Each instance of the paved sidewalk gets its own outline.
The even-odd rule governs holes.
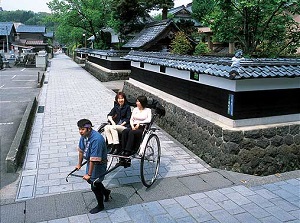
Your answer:
[[[96,127],[106,120],[106,116],[112,107],[115,93],[63,54],[58,54],[52,59],[51,66],[46,73],[46,82],[39,97],[39,105],[32,131],[16,197],[16,202],[1,206],[1,223],[12,222],[47,222],[52,223],[75,222],[200,222],[214,223],[219,222],[268,222],[272,223],[281,222],[300,222],[300,186],[299,171],[279,177],[273,176],[265,178],[256,177],[213,169],[162,130],[157,131],[162,146],[162,157],[158,181],[149,190],[142,186],[139,175],[139,161],[134,159],[130,168],[119,168],[105,177],[104,184],[112,189],[112,200],[105,204],[105,211],[94,215],[87,214],[89,209],[96,205],[96,201],[87,183],[80,178],[70,177],[68,183],[64,179],[77,163],[77,152],[76,148],[79,136],[76,124],[79,119],[84,118],[90,119]],[[82,170],[77,174],[83,174]]]

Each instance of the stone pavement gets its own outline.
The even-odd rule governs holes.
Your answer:
[[[74,177],[69,177],[69,183],[64,179],[77,163],[77,152],[76,148],[79,136],[76,124],[80,118],[89,118],[96,127],[106,120],[106,116],[112,107],[115,93],[63,54],[57,54],[52,60],[51,64],[46,73],[45,83],[38,99],[39,107],[32,130],[16,196],[15,202],[1,205],[1,223],[10,222],[118,222],[267,222],[300,222],[300,184],[299,171],[281,175],[262,178],[213,169],[161,129],[157,131],[162,146],[162,156],[159,174],[159,179],[151,188],[147,189],[141,183],[139,174],[139,160],[133,160],[131,168],[120,168],[106,176],[104,183],[107,187],[112,189],[112,200],[105,204],[106,210],[94,215],[87,214],[89,209],[97,205],[94,196],[89,189],[89,185],[80,178]],[[77,173],[83,174],[83,169]]]

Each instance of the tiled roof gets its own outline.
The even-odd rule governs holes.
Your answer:
[[[45,26],[39,26],[23,25],[19,25],[17,29],[17,33],[43,33],[43,35],[46,31],[46,30]]]
[[[30,46],[37,45],[47,45],[47,43],[45,43],[41,40],[33,40],[31,41],[27,40],[25,44],[28,45],[32,45]]]
[[[176,7],[168,10],[168,13],[173,15],[182,10],[183,9],[185,9],[185,6],[183,5]]]
[[[118,57],[124,56],[128,54],[129,52],[129,50],[116,50],[113,49],[109,50],[89,50],[88,53],[91,54],[99,55],[103,56]]]
[[[123,58],[128,60],[175,68],[220,77],[230,79],[245,79],[256,78],[279,77],[300,77],[300,59],[270,59],[266,58],[256,59],[245,59],[241,60],[239,68],[232,68],[232,58],[226,57],[209,57],[201,56],[203,57],[190,56],[176,55],[168,53],[156,52],[144,52],[132,51]]]
[[[11,22],[0,22],[0,36],[6,36],[7,34],[9,35],[11,30],[13,26],[13,23]]]
[[[158,23],[154,23],[150,24],[140,32],[137,36],[130,40],[124,45],[122,46],[125,48],[140,48],[152,41],[156,38],[172,23],[174,23],[170,20],[165,20]]]

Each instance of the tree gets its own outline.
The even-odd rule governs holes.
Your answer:
[[[163,9],[163,19],[167,19],[167,13],[168,9],[174,6],[173,0],[130,0],[132,1],[124,0],[115,0],[112,5],[112,11],[111,18],[109,22],[109,25],[114,28],[115,31],[121,34],[122,38],[131,33],[139,32],[145,25],[145,23],[151,22],[152,20],[148,13],[152,10]]]
[[[125,0],[116,0],[112,6],[112,10],[111,17],[109,22],[109,26],[113,28],[117,32],[121,34],[123,39],[124,39],[127,34],[140,31],[143,27],[145,22],[146,22],[147,13],[144,8],[140,5],[139,0],[133,0],[129,1]]]
[[[180,31],[176,33],[174,38],[171,43],[171,53],[185,55],[185,54],[189,54],[192,50],[192,46],[190,42],[184,32]]]
[[[70,30],[72,27],[77,31],[73,32],[76,36],[75,39],[79,39],[83,34],[88,35],[94,35],[96,43],[101,41],[102,35],[103,33],[100,32],[101,29],[106,27],[107,23],[111,10],[111,4],[112,0],[63,0],[65,1],[57,0],[53,0],[48,3],[48,7],[49,7],[52,13],[52,20],[58,24],[58,29],[62,31],[56,35],[63,35],[63,29]],[[70,36],[69,41],[74,41],[74,36]],[[62,36],[63,39],[69,37],[67,32],[66,35]]]
[[[217,41],[226,42],[237,42],[243,50],[245,54],[263,56],[278,56],[284,54],[292,54],[298,46],[300,48],[300,24],[294,21],[293,16],[300,13],[300,7],[295,0],[222,0],[194,0],[192,7],[194,17],[211,28]]]
[[[144,8],[148,10],[149,13],[152,10],[157,10],[162,9],[162,20],[167,19],[168,8],[169,9],[173,7],[174,7],[174,1],[172,0],[140,0],[141,5],[144,5]]]

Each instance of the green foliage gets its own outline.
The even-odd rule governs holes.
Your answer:
[[[183,55],[188,54],[192,51],[192,46],[190,42],[186,36],[184,32],[180,31],[175,34],[175,38],[172,40],[171,45],[171,53]]]
[[[210,52],[211,50],[208,48],[207,44],[206,44],[203,42],[199,42],[195,48],[194,56],[195,55],[202,55]]]
[[[56,37],[65,44],[72,44],[80,41],[84,32],[88,36],[95,35],[95,42],[94,46],[102,48],[108,48],[110,43],[100,30],[109,27],[113,28],[115,32],[120,34],[121,40],[125,41],[127,34],[139,32],[144,26],[151,19],[148,14],[151,10],[162,8],[166,9],[170,8],[174,5],[173,0],[106,0],[51,0],[48,4],[48,6],[52,12],[51,21],[56,23],[58,32],[56,33]],[[75,29],[77,32],[71,32],[71,29]],[[62,33],[64,29],[67,33]]]
[[[48,7],[49,7],[52,13],[52,21],[57,23],[58,25],[57,29],[62,30],[57,35],[59,39],[64,39],[65,44],[72,42],[76,42],[81,38],[84,33],[88,37],[94,34],[96,43],[104,41],[99,34],[101,28],[105,28],[107,23],[108,18],[110,13],[111,0],[71,0],[63,1],[57,0],[53,0],[48,3]],[[63,33],[63,30],[70,30],[73,29],[77,32],[72,32],[73,35],[68,35],[71,33]]]
[[[51,15],[48,13],[43,12],[35,13],[31,11],[15,10],[17,11],[2,11],[0,14],[0,22],[15,22],[22,23],[26,25],[35,25],[46,26],[48,32],[49,31],[54,30],[54,23],[47,19]]]
[[[235,1],[229,0],[194,0],[192,7],[194,17],[198,20],[209,26],[212,30],[214,34],[214,38],[218,41],[223,42],[236,42],[243,50],[245,54],[271,57],[290,54],[294,52],[297,47],[300,47],[300,24],[293,21],[293,16],[300,13],[300,8],[296,1],[290,0],[285,1],[281,0],[239,0]]]

